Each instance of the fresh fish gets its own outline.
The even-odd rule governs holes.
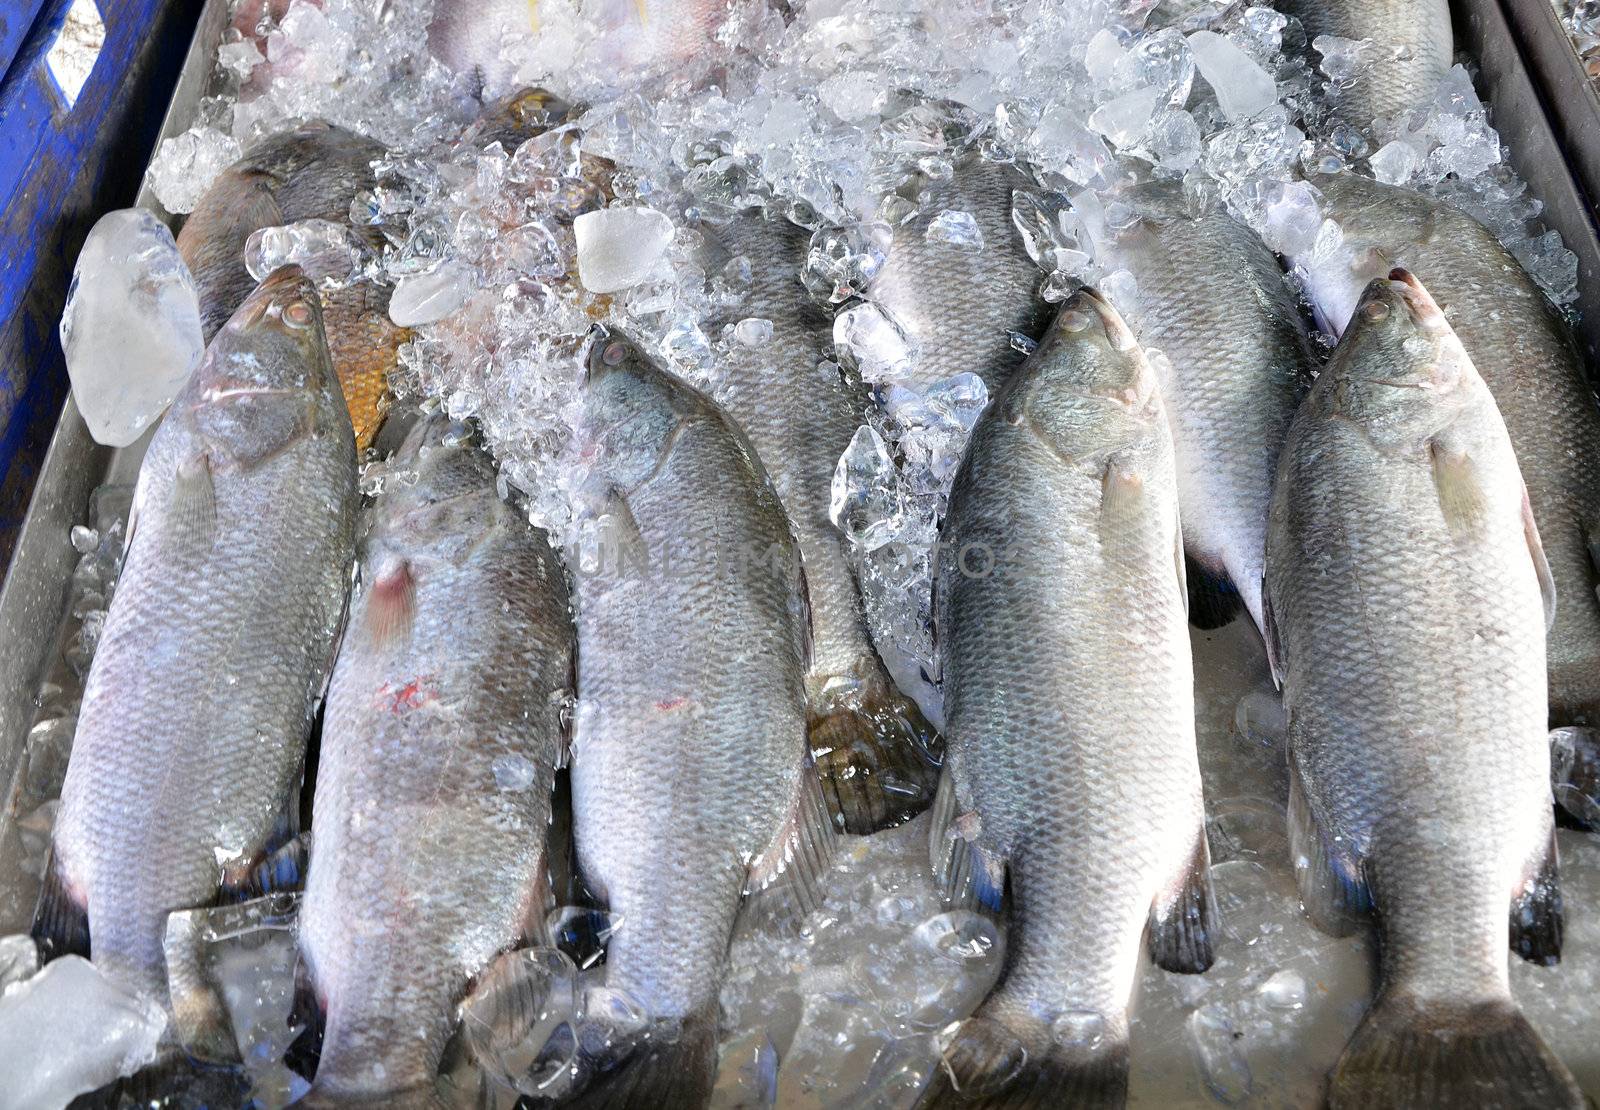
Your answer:
[[[185,221],[176,240],[179,251],[197,283],[203,329],[208,341],[256,285],[245,265],[245,243],[255,230],[316,218],[348,225],[352,199],[375,183],[372,163],[384,157],[386,148],[373,140],[322,122],[315,122],[258,143],[214,182]],[[382,420],[387,404],[387,381],[409,332],[394,325],[388,318],[389,288],[364,280],[321,292],[330,352],[350,412],[359,450],[369,445]],[[386,245],[375,227],[351,229],[375,253]]]
[[[53,862],[34,931],[58,950],[90,950],[95,964],[113,980],[167,1003],[163,940],[169,912],[209,905],[223,889],[245,887],[257,862],[293,829],[307,739],[333,653],[349,585],[357,491],[352,431],[327,352],[315,287],[294,267],[271,274],[221,330],[154,435],[136,489],[125,564],[86,686],[54,836]]]
[[[1147,188],[1130,198],[1143,218],[1110,248],[1117,265],[1133,273],[1140,292],[1128,316],[1158,375],[1174,441],[1189,580],[1191,622],[1213,628],[1233,618],[1241,602],[1259,629],[1267,515],[1277,458],[1295,408],[1310,379],[1311,356],[1299,309],[1275,257],[1255,233],[1222,211],[1195,218],[1185,212],[1181,191]]]
[[[393,459],[360,547],[358,584],[328,693],[313,806],[315,843],[298,936],[325,1021],[314,1087],[307,1103],[427,1101],[458,1004],[497,954],[542,933],[551,900],[546,854],[554,773],[563,754],[562,717],[576,659],[564,570],[546,538],[497,495],[493,467],[462,429],[436,417],[415,427]]]
[[[1005,895],[1012,924],[1004,974],[994,992],[948,1041],[932,1106],[1120,1106],[1127,1085],[1129,1006],[1145,937],[1156,963],[1172,971],[1199,972],[1209,967],[1214,916],[1194,722],[1193,685],[1172,441],[1154,373],[1121,317],[1097,293],[1086,289],[1067,300],[1043,342],[979,421],[956,480],[941,537],[936,626],[943,664],[948,756],[929,838],[934,864],[949,893],[997,909]]]
[[[1325,327],[1337,334],[1350,318],[1362,285],[1396,265],[1414,272],[1435,297],[1497,403],[1518,458],[1560,601],[1547,643],[1551,724],[1600,730],[1600,601],[1595,592],[1600,520],[1600,415],[1571,331],[1530,278],[1481,223],[1443,202],[1348,174],[1316,179],[1343,234],[1341,250],[1322,250],[1295,259]]]
[[[1277,5],[1282,12],[1300,19],[1313,52],[1321,54],[1314,42],[1320,36],[1370,41],[1359,68],[1347,85],[1339,81],[1334,102],[1336,114],[1359,127],[1366,127],[1376,118],[1392,119],[1429,104],[1453,62],[1454,40],[1448,0],[1285,0]]]
[[[753,285],[739,315],[771,323],[771,338],[751,347],[735,339],[723,364],[717,398],[750,439],[788,513],[800,546],[809,594],[813,651],[807,683],[811,744],[829,803],[848,832],[864,834],[914,815],[930,801],[938,774],[928,750],[936,736],[914,704],[897,690],[872,644],[846,540],[828,517],[834,469],[873,402],[857,380],[847,380],[821,356],[829,341],[829,316],[812,302],[797,278],[808,247],[808,233],[787,222],[750,216],[735,220],[717,234],[728,251],[749,261]]]
[[[1584,1106],[1582,1093],[1518,1010],[1509,990],[1506,944],[1534,962],[1553,963],[1560,956],[1561,926],[1545,716],[1544,630],[1554,597],[1512,445],[1492,397],[1438,306],[1414,276],[1398,270],[1368,288],[1340,345],[1293,422],[1276,483],[1268,551],[1268,641],[1289,722],[1291,852],[1307,912],[1330,931],[1348,932],[1361,911],[1374,912],[1381,938],[1380,993],[1333,1071],[1330,1107]]]
[[[615,334],[591,346],[583,430],[596,498],[603,496],[611,536],[596,554],[577,559],[580,698],[572,763],[575,844],[581,873],[590,890],[622,920],[606,954],[606,987],[627,992],[656,1020],[677,1030],[670,1042],[649,1041],[646,1056],[603,1075],[590,1097],[604,1105],[700,1106],[708,1099],[716,1067],[718,993],[735,918],[745,894],[780,883],[790,891],[762,894],[762,904],[813,903],[831,854],[831,826],[806,748],[806,627],[799,557],[786,517],[748,441],[712,401],[656,368],[630,341]]]
[[[896,229],[888,258],[869,290],[870,298],[887,309],[915,349],[910,381],[921,389],[962,372],[978,373],[993,394],[1026,357],[1013,341],[1013,332],[1037,341],[1049,322],[1048,307],[1037,292],[1042,276],[1025,251],[1011,217],[1013,190],[1030,186],[1015,167],[971,157],[959,165],[950,181],[925,183],[925,197],[916,217]],[[979,238],[960,242],[969,216]]]

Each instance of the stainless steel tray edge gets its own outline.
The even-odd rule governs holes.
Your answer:
[[[12,810],[25,741],[35,713],[34,694],[59,647],[57,633],[68,597],[69,583],[79,556],[69,541],[70,528],[85,521],[92,491],[109,480],[133,481],[148,437],[128,448],[112,449],[94,442],[69,393],[50,445],[0,593],[0,783],[7,784],[5,809],[0,814],[0,876],[20,876],[19,858],[22,848]],[[229,17],[227,0],[208,0],[197,25],[161,131],[161,140],[182,133],[193,124],[214,67],[216,52]],[[0,888],[0,934],[25,930],[30,923],[36,891],[12,883]],[[135,201],[169,223],[175,222],[145,183]]]

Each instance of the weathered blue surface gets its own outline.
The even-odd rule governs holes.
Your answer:
[[[103,49],[75,103],[69,108],[43,62],[69,10],[71,0],[0,0],[0,57],[10,62],[0,83],[0,285],[0,571],[4,568],[40,462],[68,387],[56,331],[75,257],[91,225],[104,211],[129,204],[134,197],[201,7],[200,0],[96,0],[106,29]]]

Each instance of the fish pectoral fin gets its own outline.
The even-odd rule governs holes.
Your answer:
[[[303,888],[311,850],[311,832],[296,834],[236,869],[224,869],[221,886],[224,893],[231,899],[245,900],[275,893],[296,891]]]
[[[1451,534],[1459,541],[1475,536],[1488,513],[1489,499],[1474,459],[1468,451],[1453,449],[1436,439],[1429,442],[1435,488],[1442,516]]]
[[[368,635],[375,645],[403,639],[409,636],[416,609],[416,578],[408,560],[396,560],[380,570],[366,591],[366,606],[365,620]]]
[[[1156,898],[1151,907],[1147,933],[1149,950],[1154,962],[1165,970],[1177,973],[1198,974],[1208,969],[1213,961],[1213,932],[1220,920],[1211,883],[1209,847],[1204,826],[1201,821],[1188,857],[1166,890]]]
[[[981,824],[976,812],[960,813],[954,782],[947,766],[939,785],[930,813],[929,844],[932,872],[946,906],[954,908],[982,907],[998,913],[1003,901],[1006,879],[1006,860],[980,847],[976,841]]]
[[[41,962],[70,954],[88,958],[90,954],[90,930],[86,904],[72,892],[62,874],[58,859],[53,852],[46,868],[31,930],[31,934],[40,947]]]
[[[1113,455],[1107,463],[1102,475],[1102,498],[1099,523],[1102,542],[1108,542],[1136,525],[1143,514],[1148,511],[1144,477],[1137,471],[1122,463],[1117,455]]]
[[[203,452],[185,459],[178,464],[173,484],[172,506],[176,529],[186,545],[198,550],[208,550],[212,544],[216,523],[216,497],[212,465],[209,455]]]
[[[1199,561],[1190,561],[1187,578],[1187,598],[1190,625],[1202,630],[1213,630],[1230,624],[1243,608],[1243,601],[1237,588],[1225,571],[1211,568]]]
[[[1552,828],[1548,844],[1530,864],[1529,872],[1514,895],[1511,906],[1510,931],[1512,949],[1526,961],[1551,967],[1560,961],[1564,928],[1563,906],[1558,875],[1558,856],[1554,828]]]
[[[1558,808],[1558,821],[1565,814],[1572,824],[1585,828],[1600,828],[1600,730],[1582,726],[1564,726],[1549,733],[1552,789]]]
[[[751,864],[746,879],[745,894],[750,896],[749,912],[798,928],[800,921],[823,901],[825,879],[832,865],[838,837],[826,805],[815,767],[808,758],[801,774],[791,810],[766,852]]]
[[[1184,547],[1181,523],[1175,531],[1174,546],[1174,562],[1179,592],[1184,601],[1186,619],[1191,619],[1193,611],[1190,579]]]
[[[1544,607],[1545,627],[1547,632],[1552,628],[1555,620],[1557,599],[1555,585],[1533,513],[1525,482],[1522,488],[1521,512],[1524,534],[1537,576]]]
[[[1290,784],[1287,817],[1291,855],[1301,900],[1309,917],[1323,931],[1334,936],[1345,936],[1354,931],[1371,908],[1371,899],[1359,859],[1350,846],[1334,849],[1318,825],[1302,783],[1293,755],[1288,762]]]

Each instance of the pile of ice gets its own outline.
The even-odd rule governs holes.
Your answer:
[[[1600,4],[1593,0],[1552,0],[1553,7],[1570,37],[1574,47],[1591,78],[1600,78]]]

